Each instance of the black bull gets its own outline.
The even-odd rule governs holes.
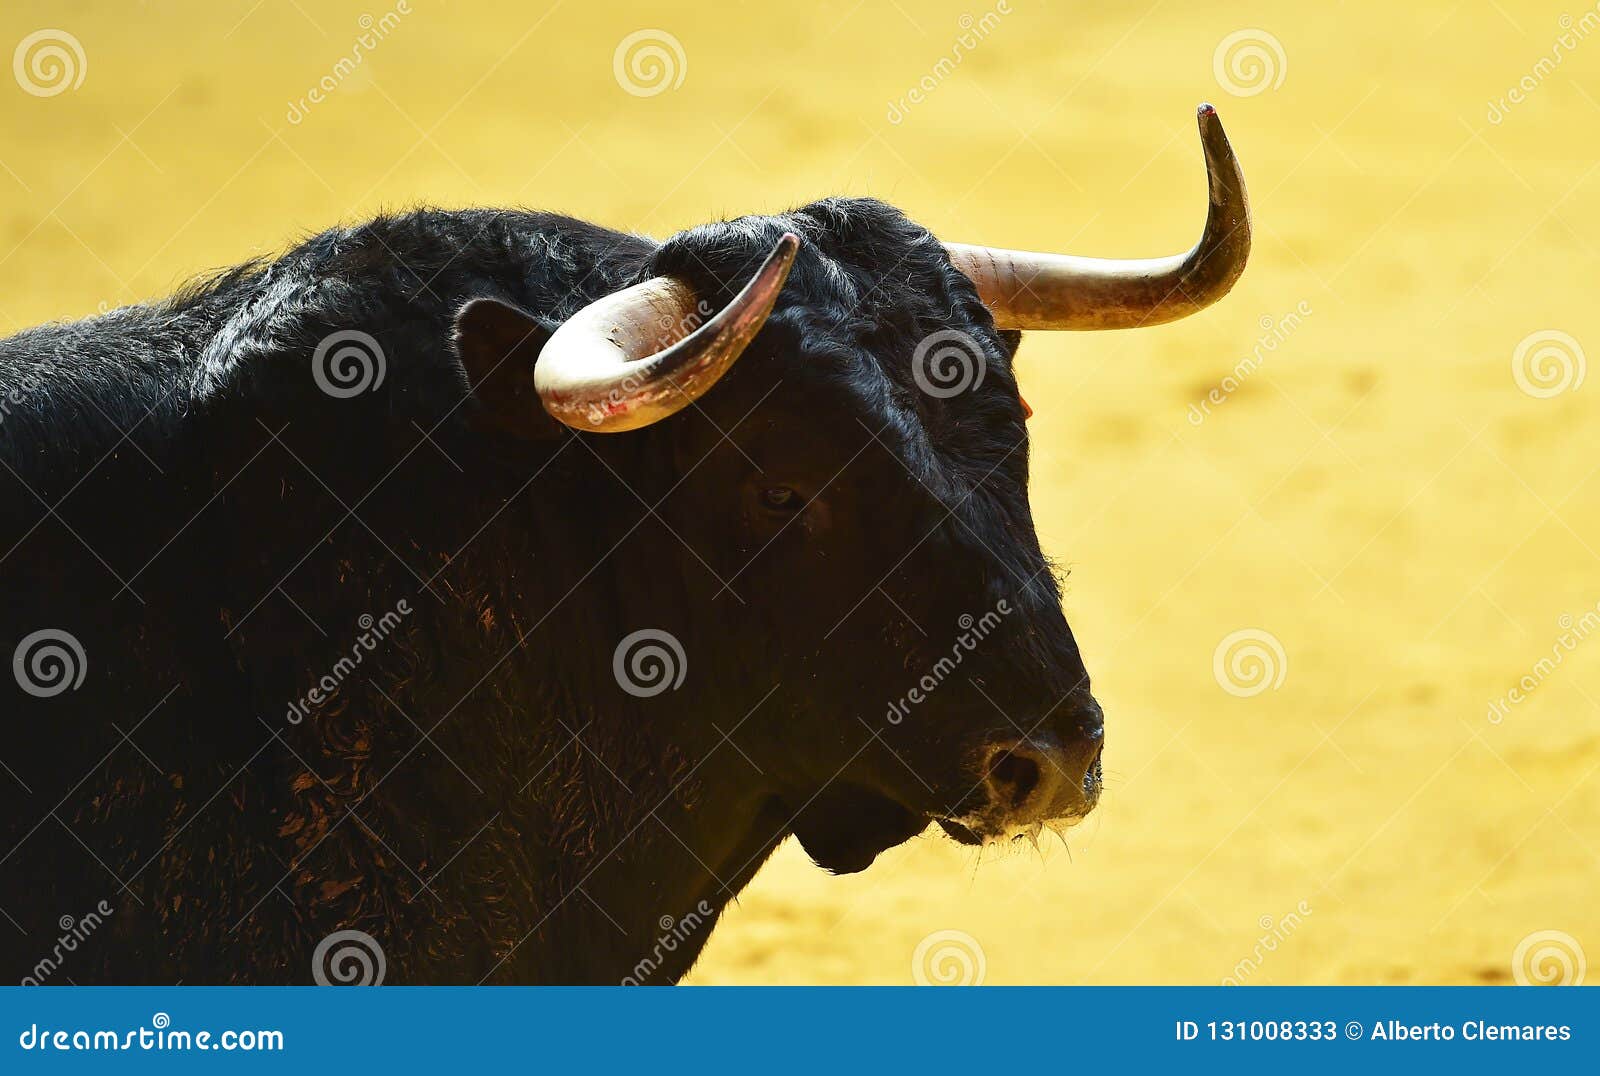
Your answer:
[[[671,982],[687,972],[725,904],[791,832],[824,868],[852,872],[939,819],[958,840],[1002,839],[1091,809],[1098,791],[1101,720],[1029,512],[1027,434],[1012,365],[1019,335],[1001,331],[936,239],[886,204],[830,199],[787,214],[706,225],[659,244],[556,216],[521,212],[418,212],[321,234],[277,260],[239,267],[165,301],[27,331],[0,343],[0,643],[15,661],[0,687],[0,973],[13,982],[304,982],[350,974],[326,941],[368,946],[390,982]],[[800,252],[773,314],[741,363],[705,398],[669,420],[617,437],[576,434],[541,413],[527,374],[542,338],[587,302],[652,275],[686,280],[712,312],[727,302],[785,230],[801,236]],[[532,331],[512,340],[454,323],[465,303],[486,296],[530,312]]]

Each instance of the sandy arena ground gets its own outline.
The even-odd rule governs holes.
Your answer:
[[[1600,961],[1600,621],[1582,619],[1600,600],[1600,371],[1581,384],[1585,346],[1600,362],[1600,172],[1600,10],[1573,3],[1352,3],[908,4],[824,0],[780,17],[761,4],[404,3],[360,62],[346,65],[365,14],[380,21],[392,4],[233,0],[91,4],[11,0],[0,13],[4,54],[37,29],[67,30],[82,46],[81,85],[40,97],[0,83],[0,331],[134,301],[336,222],[421,202],[542,206],[661,236],[710,217],[776,209],[837,192],[883,196],[946,237],[1108,255],[1163,254],[1188,244],[1202,219],[1202,177],[1192,107],[1215,100],[1247,169],[1258,227],[1254,261],[1233,296],[1205,316],[1141,333],[1035,335],[1023,345],[1020,379],[1034,408],[1035,508],[1045,549],[1072,567],[1067,608],[1108,713],[1110,786],[1100,811],[1063,846],[978,856],[931,833],[885,855],[865,875],[831,879],[786,846],[726,918],[693,978],[696,983],[909,983],[918,942],[937,930],[970,934],[991,983],[1507,983],[1522,939],[1555,929]],[[670,34],[665,84],[622,71],[651,97],[625,92],[612,63],[619,41],[644,28]],[[1267,647],[1266,683],[1215,672],[1218,643],[1243,630]],[[1272,336],[1258,366],[1206,414],[1189,410]],[[1491,721],[1491,706],[1526,676],[1533,687]],[[337,85],[320,103],[307,96],[326,77]]]

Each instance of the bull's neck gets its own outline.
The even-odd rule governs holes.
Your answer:
[[[497,979],[510,982],[579,982],[603,985],[673,985],[687,973],[703,951],[724,908],[745,887],[788,832],[787,817],[777,800],[739,792],[735,782],[713,784],[689,807],[674,801],[646,811],[607,857],[585,875],[567,885],[545,923]]]

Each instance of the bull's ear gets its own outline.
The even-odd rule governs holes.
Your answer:
[[[468,301],[456,315],[452,342],[464,368],[477,405],[473,412],[476,422],[520,438],[542,439],[559,437],[566,429],[544,410],[534,386],[534,366],[540,351],[558,325],[496,298],[479,298]]]

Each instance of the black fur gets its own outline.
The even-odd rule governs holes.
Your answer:
[[[1041,721],[1073,722],[1088,684],[1030,520],[1025,437],[1011,364],[1017,336],[1000,332],[933,236],[881,202],[831,199],[782,215],[711,224],[657,243],[558,216],[520,212],[415,212],[320,234],[279,259],[238,267],[170,299],[0,340],[0,649],[44,628],[70,633],[87,658],[82,684],[43,698],[22,689],[49,669],[1,678],[0,975],[54,982],[309,982],[317,943],[338,929],[365,930],[383,948],[389,982],[673,982],[690,967],[721,909],[790,831],[828,868],[855,871],[972,795],[977,745]],[[547,331],[598,296],[658,273],[686,278],[713,307],[725,304],[787,228],[805,241],[777,308],[748,354],[701,404],[646,430],[619,436],[576,435],[549,422],[526,395],[526,371]],[[616,644],[643,627],[671,632],[688,656],[684,686],[642,699],[621,691],[611,667]],[[485,298],[528,312],[540,328],[504,369],[461,360],[457,312]],[[985,352],[983,385],[945,400],[918,390],[910,363],[919,340],[946,328],[963,331]],[[978,617],[1004,599],[1014,611],[951,681],[902,722],[883,715],[949,646],[962,613]],[[384,352],[382,384],[343,399],[318,387],[312,354],[331,333],[370,333]],[[781,485],[816,501],[788,525],[767,513],[760,491]],[[63,916],[84,923],[102,899],[113,911],[62,954]]]

